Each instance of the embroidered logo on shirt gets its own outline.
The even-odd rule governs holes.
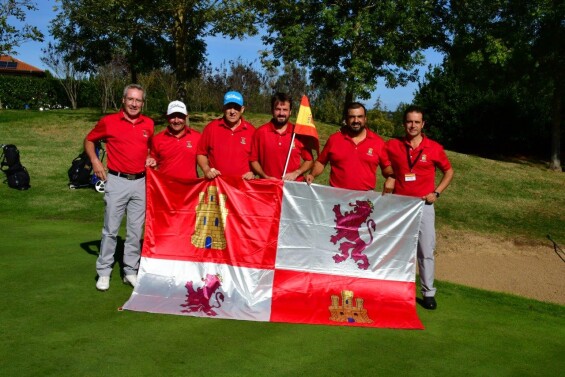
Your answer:
[[[239,142],[243,145],[247,144],[246,143],[246,138],[245,137],[241,137],[241,142]]]
[[[186,142],[186,147],[188,148],[192,148],[192,145],[190,140]]]
[[[372,156],[373,156],[373,148],[369,148],[367,152],[367,155]]]
[[[426,162],[427,160],[427,156],[424,154],[422,154],[421,159],[422,162]]]

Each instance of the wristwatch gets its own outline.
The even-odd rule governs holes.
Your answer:
[[[440,193],[436,191],[434,191],[433,194],[435,194],[436,198],[439,198],[440,197]]]

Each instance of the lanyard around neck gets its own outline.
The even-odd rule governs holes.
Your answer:
[[[410,171],[412,172],[413,169],[419,160],[423,152],[423,149],[420,150],[414,161],[410,158],[410,149],[411,147],[409,145],[405,144],[407,156],[407,160]]]

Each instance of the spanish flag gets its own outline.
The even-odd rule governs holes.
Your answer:
[[[301,101],[298,113],[294,131],[297,134],[309,136],[315,139],[314,145],[316,150],[317,154],[319,154],[319,138],[314,122],[309,102],[307,96],[303,95]]]

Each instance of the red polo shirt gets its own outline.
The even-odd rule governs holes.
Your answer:
[[[196,149],[201,136],[198,131],[185,127],[185,134],[178,138],[172,134],[166,129],[153,137],[151,144],[151,155],[157,162],[157,169],[164,174],[181,179],[193,179],[198,178],[196,166]]]
[[[284,132],[279,133],[273,123],[269,122],[258,128],[253,137],[250,161],[258,161],[266,175],[281,179],[282,177],[292,138],[294,128],[294,124],[288,123]],[[294,140],[287,170],[287,173],[297,170],[301,164],[301,159],[310,162],[313,158],[311,147],[303,135],[296,135]],[[304,176],[299,176],[296,181],[304,181]]]
[[[325,165],[329,162],[331,167],[329,184],[334,187],[356,190],[375,190],[377,178],[376,173],[378,164],[383,169],[391,164],[386,153],[385,144],[382,138],[375,133],[367,129],[366,138],[357,144],[342,130],[331,135],[325,145],[317,161]]]
[[[251,151],[252,140],[255,129],[253,125],[241,118],[241,123],[236,129],[232,131],[222,118],[211,121],[204,129],[197,150],[197,155],[204,155],[208,157],[210,167],[219,170],[223,176],[241,176],[251,170],[249,164],[249,158]]]
[[[438,167],[443,173],[451,168],[450,162],[442,146],[438,143],[426,137],[425,136],[417,148],[413,149],[405,138],[392,139],[387,142],[387,149],[396,178],[394,193],[407,196],[422,197],[434,191],[435,189],[435,171]]]
[[[124,173],[137,174],[145,171],[145,164],[151,139],[154,132],[154,124],[153,120],[141,114],[133,123],[125,118],[123,111],[120,112],[105,116],[99,120],[95,127],[91,130],[87,136],[87,140],[94,142],[105,140],[107,153],[107,167],[112,170]]]

